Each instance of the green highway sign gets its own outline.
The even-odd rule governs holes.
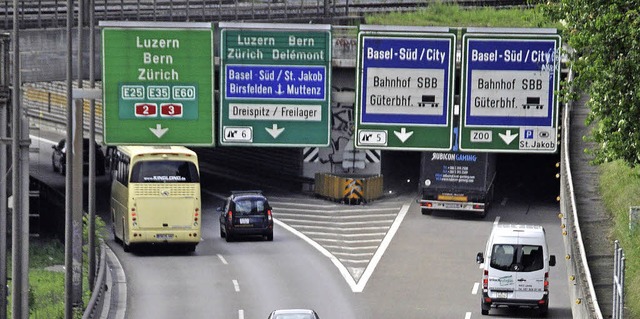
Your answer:
[[[130,144],[169,145],[213,145],[215,141],[213,122],[214,111],[213,102],[213,32],[211,23],[124,22],[106,22],[99,23],[102,28],[103,119],[104,143],[112,145]]]
[[[560,70],[559,51],[562,41],[555,29],[509,29],[469,28],[463,36],[462,72],[460,126],[460,149],[466,151],[476,151],[526,153],[555,153],[558,148],[558,100],[555,95],[560,83]]]
[[[253,146],[289,146],[293,147],[316,146],[328,146],[330,139],[330,126],[331,34],[329,25],[238,23],[220,23],[221,34],[220,57],[220,110],[219,145]]]
[[[358,35],[358,48],[356,90],[356,125],[355,142],[357,148],[409,150],[448,150],[452,149],[454,80],[456,35],[447,28],[367,26],[363,24]]]

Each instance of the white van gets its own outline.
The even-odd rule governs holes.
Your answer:
[[[547,246],[544,227],[535,225],[507,225],[497,224],[493,229],[486,246],[485,253],[479,252],[476,258],[476,262],[483,265],[482,289],[481,311],[483,315],[488,315],[490,308],[500,306],[519,307],[523,306],[537,308],[541,316],[547,316],[549,304],[549,266],[555,266],[556,260],[555,255],[550,255]]]

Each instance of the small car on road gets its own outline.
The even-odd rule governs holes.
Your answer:
[[[67,147],[66,140],[62,139],[57,144],[52,146],[52,167],[54,172],[59,172],[64,176],[66,173],[66,153]],[[105,164],[105,158],[100,145],[94,142],[95,144],[95,163],[96,175],[100,176],[105,174],[106,169]],[[89,159],[89,152],[90,140],[87,138],[83,138],[83,175],[88,175]]]
[[[230,196],[226,199],[224,207],[219,207],[218,211],[220,214],[219,220],[220,230],[220,236],[228,242],[240,236],[262,236],[269,241],[273,241],[273,227],[272,208],[267,199],[260,190],[252,190],[250,191],[232,191]]]
[[[314,310],[308,309],[282,309],[278,310],[274,310],[269,316],[268,319],[319,319],[318,314]]]

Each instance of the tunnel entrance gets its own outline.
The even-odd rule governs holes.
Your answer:
[[[392,191],[394,193],[405,193],[416,192],[418,188],[420,169],[420,160],[422,152],[416,151],[382,151],[381,156],[381,172],[383,176],[384,190],[386,192]]]
[[[559,181],[556,176],[560,169],[556,166],[560,159],[560,154],[540,154],[498,153],[496,163],[496,179],[495,183],[496,199],[504,197],[523,198],[535,196],[537,200],[554,201],[559,194]],[[381,160],[381,170],[384,180],[384,192],[404,193],[417,192],[420,172],[420,159],[422,152],[416,151],[382,151]]]

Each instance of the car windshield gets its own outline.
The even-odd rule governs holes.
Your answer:
[[[313,315],[311,314],[279,314],[274,316],[274,319],[315,319]]]
[[[534,245],[522,245],[500,244],[495,244],[493,247],[491,256],[490,267],[501,270],[510,271],[527,272],[539,270],[543,269],[544,260],[542,246]]]
[[[249,198],[245,199],[235,200],[236,215],[250,215],[265,214],[267,205],[266,200],[259,198]]]
[[[135,164],[132,170],[130,182],[135,183],[195,183],[199,182],[199,177],[196,166],[192,162],[182,161],[143,161]]]

